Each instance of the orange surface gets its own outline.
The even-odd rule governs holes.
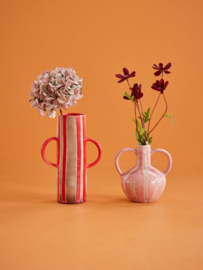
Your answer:
[[[202,85],[203,40],[202,36],[203,20],[203,2],[199,0],[141,1],[100,0],[50,1],[20,1],[1,1],[0,29],[1,33],[1,59],[0,63],[1,81],[1,89],[0,124],[1,128],[0,153],[0,223],[1,243],[0,269],[63,269],[185,269],[201,269],[202,257],[202,169],[202,142],[203,126],[201,121],[203,92]],[[48,138],[56,135],[56,120],[40,117],[35,109],[30,108],[27,94],[34,79],[46,69],[52,70],[56,67],[74,67],[80,77],[84,78],[83,97],[76,106],[67,111],[83,113],[87,115],[87,136],[95,139],[102,145],[103,155],[101,162],[94,168],[88,170],[88,201],[85,205],[65,206],[56,203],[56,174],[55,169],[43,164],[40,155],[41,144]],[[136,78],[130,82],[142,83],[144,95],[143,101],[144,109],[154,105],[158,94],[150,88],[155,79],[151,66],[160,62],[165,63],[172,62],[171,74],[167,76],[169,84],[165,92],[169,107],[168,112],[172,114],[176,124],[172,128],[170,119],[164,119],[153,133],[152,149],[160,147],[168,151],[173,157],[173,167],[169,175],[166,190],[156,203],[143,205],[130,203],[122,192],[113,161],[117,151],[124,147],[136,148],[135,127],[129,118],[134,116],[132,104],[123,100],[121,92],[127,90],[127,83],[118,84],[114,74],[122,72],[123,67],[137,71]],[[124,170],[134,165],[135,157],[130,153],[126,153],[120,158]],[[87,156],[88,163],[93,161],[97,154],[96,147],[88,143]],[[53,142],[46,151],[49,160],[54,162],[56,157],[56,148]],[[153,159],[157,167],[166,165],[161,154],[156,154]],[[159,103],[152,125],[164,110],[163,100]]]
[[[202,190],[201,164],[193,163],[186,168],[184,163],[175,161],[173,169],[167,178],[166,190],[157,202],[148,204],[138,204],[130,202],[125,196],[121,189],[118,175],[112,163],[104,162],[95,167],[88,170],[88,185],[87,202],[79,205],[63,205],[56,203],[56,188],[55,169],[47,166],[41,162],[7,162],[2,165],[0,186],[1,194],[1,228],[0,261],[1,269],[38,270],[72,269],[77,270],[83,269],[88,270],[134,269],[183,270],[202,269],[203,258],[202,253],[203,246],[202,241],[202,226],[203,220],[202,211],[203,207]],[[153,165],[163,170],[165,165],[155,159]],[[123,161],[121,165],[122,169],[128,168],[129,164]],[[19,175],[19,167],[24,170],[23,174]],[[12,166],[12,172],[8,173],[8,166]]]

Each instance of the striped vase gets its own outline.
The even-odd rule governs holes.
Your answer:
[[[115,158],[115,165],[117,170],[121,177],[121,185],[123,190],[125,194],[131,201],[139,203],[147,203],[156,201],[160,197],[163,192],[165,188],[166,182],[166,176],[170,170],[172,165],[172,159],[169,153],[162,149],[156,149],[151,151],[150,145],[137,145],[137,149],[125,148],[118,152]],[[125,151],[131,151],[137,155],[137,162],[135,167],[130,169],[124,173],[120,170],[118,163],[119,156]],[[166,171],[162,172],[155,168],[151,166],[151,154],[156,152],[160,152],[166,155],[168,161],[168,165]]]
[[[57,201],[64,204],[71,203],[69,204],[82,203],[86,201],[86,196],[87,182],[86,169],[91,167],[97,164],[100,160],[102,151],[100,145],[94,140],[86,137],[86,119],[85,115],[81,114],[64,114],[58,116],[58,128],[57,137],[53,137],[46,140],[42,146],[41,153],[43,160],[48,164],[57,168]],[[45,156],[45,149],[47,144],[53,140],[57,140],[57,164],[52,163],[47,160]],[[86,164],[86,141],[91,141],[97,146],[98,150],[98,157],[95,162],[90,164]]]

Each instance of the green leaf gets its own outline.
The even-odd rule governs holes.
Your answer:
[[[141,144],[140,140],[139,135],[136,129],[136,138],[139,144],[140,142]]]
[[[129,95],[126,91],[125,93],[121,93],[134,103],[133,96]]]
[[[148,140],[149,145],[152,141],[152,137],[151,136]]]
[[[136,123],[135,119],[129,118],[135,123],[136,125]]]
[[[142,127],[139,121],[137,120],[136,119],[137,126],[139,131],[141,132]]]
[[[149,107],[146,113],[146,117],[149,118],[150,112],[150,107]]]
[[[172,121],[172,127],[174,125],[174,121],[171,115],[172,114],[168,114],[164,113],[164,116],[171,119]]]
[[[146,123],[150,120],[149,116],[150,112],[150,106],[147,111],[143,113],[142,112],[144,123]]]
[[[141,141],[144,141],[144,137],[141,133],[140,137],[141,135]]]
[[[144,129],[144,134],[143,132],[145,139],[147,139],[148,135],[147,131],[145,130]]]

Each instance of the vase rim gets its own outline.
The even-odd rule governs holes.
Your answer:
[[[150,145],[137,145],[137,147],[150,147]]]
[[[85,116],[85,114],[79,113],[64,113],[61,115],[62,114],[57,115],[60,117],[61,116]]]

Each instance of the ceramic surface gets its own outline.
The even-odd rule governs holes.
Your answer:
[[[42,159],[49,165],[57,167],[57,198],[58,202],[63,203],[81,203],[86,201],[86,194],[87,178],[86,169],[91,167],[97,164],[100,160],[102,151],[100,146],[98,142],[90,138],[86,138],[86,119],[85,115],[81,114],[64,114],[58,116],[58,128],[57,137],[53,137],[46,140],[43,145],[41,151]],[[86,141],[91,141],[97,146],[98,150],[98,157],[95,162],[90,164],[86,164]],[[54,139],[57,143],[57,164],[52,163],[47,160],[45,156],[45,149],[48,143]]]
[[[166,176],[170,170],[172,165],[172,159],[169,153],[163,149],[159,149],[151,150],[150,145],[145,146],[137,145],[137,149],[125,148],[118,152],[115,158],[115,165],[121,177],[121,185],[123,190],[125,194],[130,200],[134,202],[147,203],[156,201],[160,197],[164,190],[166,185]],[[118,163],[119,156],[125,151],[131,151],[137,155],[137,163],[135,167],[131,169],[124,173],[120,169]],[[166,155],[168,161],[168,165],[166,171],[162,172],[155,168],[151,166],[151,155],[156,152],[160,152]]]

